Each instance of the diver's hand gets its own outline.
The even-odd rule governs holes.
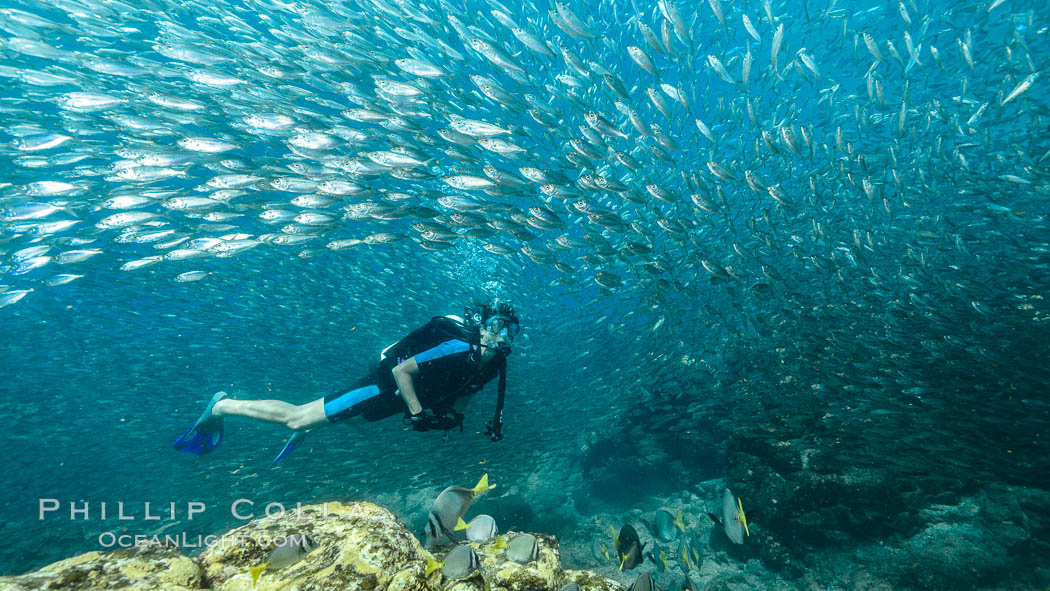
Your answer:
[[[414,432],[423,432],[435,429],[440,430],[449,430],[455,427],[459,422],[456,417],[447,415],[441,415],[437,414],[432,410],[426,409],[417,414],[411,414],[406,417]]]
[[[493,421],[486,421],[486,430],[485,435],[489,436],[492,442],[503,440],[502,427],[502,421],[493,425]]]
[[[429,415],[426,410],[422,410],[418,413],[414,414],[406,414],[405,422],[410,425],[413,431],[418,432],[425,432],[434,428],[434,420],[438,418],[431,413]]]

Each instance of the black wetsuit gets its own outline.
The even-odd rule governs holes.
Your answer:
[[[422,406],[443,414],[452,410],[452,405],[458,397],[475,393],[496,376],[500,376],[499,401],[497,405],[497,420],[501,412],[505,386],[506,358],[499,354],[482,368],[479,330],[448,317],[436,317],[383,351],[379,361],[366,376],[351,386],[324,398],[325,417],[332,423],[360,415],[370,422],[406,412],[405,401],[396,393],[398,388],[392,373],[393,367],[414,356],[420,372],[414,379],[415,392]]]

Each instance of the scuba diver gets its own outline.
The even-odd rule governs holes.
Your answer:
[[[520,328],[514,307],[508,302],[496,299],[466,311],[466,318],[455,316],[438,316],[382,351],[366,376],[351,386],[301,406],[278,400],[238,400],[221,391],[214,395],[198,420],[173,444],[176,449],[200,455],[214,451],[223,441],[224,417],[239,416],[284,425],[295,431],[271,466],[276,465],[304,441],[306,432],[312,429],[355,418],[372,422],[404,412],[403,423],[414,431],[462,429],[463,411],[472,397],[498,375],[498,394],[495,415],[487,424],[486,434],[494,442],[502,439],[502,415],[506,383],[506,361],[512,342]]]

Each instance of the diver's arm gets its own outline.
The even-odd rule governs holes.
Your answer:
[[[414,357],[412,357],[393,368],[392,373],[399,390],[410,414],[417,415],[423,411],[422,406],[417,397],[414,386],[414,378],[419,375],[420,371]]]

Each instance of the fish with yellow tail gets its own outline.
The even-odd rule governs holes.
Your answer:
[[[468,578],[480,568],[480,559],[471,546],[467,545],[461,545],[455,547],[448,553],[443,561],[439,561],[428,554],[424,577],[428,577],[433,573],[440,569],[444,577],[454,580]]]
[[[496,538],[498,531],[494,518],[488,515],[482,514],[476,516],[468,523],[464,521],[462,517],[459,518],[454,531],[463,531],[469,541],[473,542],[482,543],[488,542]]]
[[[319,546],[311,536],[304,534],[288,535],[277,545],[273,548],[266,562],[258,566],[248,569],[252,579],[252,588],[256,586],[258,580],[264,570],[278,570],[293,565]]]
[[[489,484],[487,472],[472,489],[458,486],[450,486],[440,493],[433,503],[429,513],[426,527],[424,531],[424,546],[430,548],[444,540],[455,540],[454,528],[459,519],[463,517],[477,496],[496,487]]]
[[[745,536],[750,536],[746,516],[743,510],[741,500],[733,495],[729,489],[725,489],[723,496],[722,518],[721,520],[712,513],[707,513],[710,519],[717,525],[722,526],[727,536],[732,541],[737,544],[742,544]]]
[[[668,511],[664,509],[658,509],[655,514],[651,522],[644,519],[641,520],[648,525],[652,531],[655,539],[664,542],[672,542],[677,538],[678,530],[675,521],[675,517]]]
[[[628,524],[622,527],[620,531],[616,536],[616,549],[619,560],[619,566],[620,570],[630,570],[641,564],[643,557],[644,544],[640,542],[637,532],[634,527]],[[613,531],[615,535],[615,529]]]

